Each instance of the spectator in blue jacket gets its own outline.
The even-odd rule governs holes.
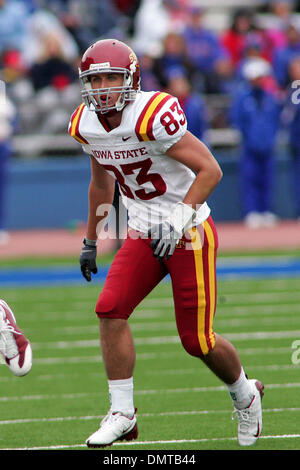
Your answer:
[[[204,86],[202,91],[209,93],[219,93],[220,81],[224,73],[226,81],[228,77],[228,68],[232,69],[229,55],[218,36],[204,26],[204,8],[196,7],[190,9],[190,21],[183,30],[182,35],[185,41],[187,57],[191,63],[198,71],[198,75],[194,77],[193,85],[196,86],[198,80],[201,84],[201,79],[204,79]]]
[[[296,84],[297,88],[292,88],[290,93],[288,95],[290,113],[289,128],[289,141],[291,150],[292,164],[291,170],[292,178],[292,182],[295,206],[295,216],[300,222],[300,91],[299,87],[300,81],[300,53],[299,56],[294,58],[289,65],[289,74],[290,82]]]
[[[188,58],[186,46],[183,36],[177,32],[171,31],[164,36],[162,43],[162,51],[161,55],[153,60],[152,67],[154,73],[159,81],[160,87],[164,89],[167,85],[168,79],[171,71],[175,69],[184,69],[188,77],[191,81],[196,68],[192,63],[192,60]]]
[[[0,54],[7,50],[15,49],[16,50],[22,50],[24,39],[26,35],[26,31],[27,21],[30,15],[29,11],[26,9],[25,4],[12,0],[0,0]]]
[[[16,111],[14,106],[5,93],[4,82],[0,82],[0,245],[4,244],[9,240],[9,236],[5,228],[6,210],[6,196],[7,176],[8,164],[12,153],[11,144],[11,136],[13,132],[16,118]]]
[[[185,71],[177,68],[170,71],[167,87],[167,91],[174,96],[176,96],[186,116],[188,125],[188,130],[194,134],[199,139],[206,142],[206,133],[208,126],[208,121],[206,107],[204,101],[199,93],[192,91],[190,84]]]
[[[281,107],[278,97],[264,88],[264,78],[271,74],[271,68],[269,63],[263,59],[251,59],[244,67],[243,72],[246,81],[236,95],[232,108],[232,116],[234,124],[240,131],[242,143],[242,153],[240,163],[241,187],[243,208],[246,224],[253,229],[262,226],[273,226],[276,222],[277,217],[273,214],[272,205],[275,160],[274,154],[276,139],[279,128]]]
[[[289,64],[293,58],[300,54],[300,30],[299,25],[295,22],[288,25],[286,32],[288,44],[285,47],[279,48],[275,51],[273,60],[274,72],[276,78],[280,86],[284,89],[288,85],[289,77]]]

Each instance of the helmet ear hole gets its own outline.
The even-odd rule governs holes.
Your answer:
[[[132,76],[128,71],[125,75],[124,82],[126,83],[123,83],[127,86],[132,86],[132,81],[133,83]]]

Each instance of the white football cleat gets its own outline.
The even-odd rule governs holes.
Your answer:
[[[12,311],[6,302],[0,299],[0,352],[12,373],[17,376],[24,376],[30,372],[32,365],[32,350],[29,342],[17,325],[15,317]]]
[[[239,409],[235,408],[233,413],[237,416],[239,424],[238,425],[238,441],[241,446],[248,446],[252,445],[256,442],[260,435],[262,430],[262,401],[264,386],[261,382],[255,379],[248,380],[253,388],[253,397],[250,403],[247,408]]]
[[[91,448],[95,448],[104,447],[112,445],[116,441],[120,441],[124,440],[129,441],[136,439],[138,436],[138,432],[136,416],[136,410],[132,417],[125,416],[120,412],[113,412],[109,411],[107,415],[103,419],[100,424],[99,430],[92,434],[86,441],[87,446]]]

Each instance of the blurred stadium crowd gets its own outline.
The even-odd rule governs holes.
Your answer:
[[[222,107],[231,102],[239,84],[244,79],[243,68],[246,61],[254,57],[264,58],[271,66],[265,85],[274,92],[283,91],[289,93],[290,82],[300,78],[300,21],[296,2],[291,0],[249,1],[199,1],[198,5],[210,4],[210,8],[200,7],[192,0],[0,0],[0,77],[6,84],[7,93],[18,110],[18,123],[15,131],[22,134],[50,134],[64,133],[71,112],[80,100],[77,70],[81,55],[90,44],[99,38],[115,37],[130,43],[140,58],[142,73],[142,90],[162,89],[185,96],[199,93],[207,99],[207,122],[196,123],[197,110],[191,105],[191,126],[198,135],[202,133],[206,125],[212,128],[226,128],[232,124]],[[249,8],[235,8],[237,4],[248,4]],[[196,98],[193,106],[197,108]]]
[[[280,129],[286,131],[291,152],[295,155],[295,175],[300,176],[300,118],[297,89],[300,85],[300,2],[295,0],[114,0],[0,0],[0,79],[6,84],[7,107],[0,106],[0,140],[4,149],[6,138],[13,134],[21,139],[19,156],[31,156],[63,152],[73,154],[80,151],[68,137],[66,131],[70,115],[81,100],[78,79],[78,67],[81,55],[91,43],[101,38],[114,37],[129,43],[138,55],[141,65],[141,85],[143,90],[165,90],[178,97],[187,115],[190,130],[209,145],[216,146],[236,145],[242,135],[245,153],[251,149],[261,153],[273,153],[274,142]],[[245,84],[254,84],[254,97],[262,106],[262,118],[258,114],[259,107],[252,110]],[[261,171],[247,166],[242,171],[248,173]],[[268,196],[269,187],[263,187],[264,194]],[[18,156],[18,139],[14,149]],[[266,162],[264,174],[270,172]],[[247,187],[249,198],[251,198],[251,187]]]

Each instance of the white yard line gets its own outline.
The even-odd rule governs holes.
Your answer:
[[[152,331],[176,331],[176,326],[175,319],[168,321],[136,322],[133,320],[130,324],[131,332]],[[73,326],[47,327],[47,332],[52,335],[62,334],[70,336],[75,335],[87,335],[89,334],[98,335],[98,325],[96,322],[95,325],[80,326]],[[226,315],[227,318],[225,320],[223,312],[215,321],[218,328],[224,327],[257,326],[257,318],[251,318],[251,311],[248,310],[249,318],[238,318],[234,318],[236,313],[231,311],[230,318]],[[259,324],[269,326],[286,325],[287,321],[286,316],[282,314],[282,305],[281,307],[281,315],[276,317],[268,315],[265,317],[264,313],[260,310]],[[40,325],[39,327],[27,328],[26,332],[28,336],[32,335],[40,330]],[[299,307],[299,312],[294,312],[293,324],[300,323],[300,305]],[[289,317],[291,320],[290,311],[289,313]]]
[[[0,421],[0,426],[5,425],[26,424],[30,423],[45,422],[58,422],[77,421],[98,420],[103,418],[103,415],[96,415],[92,416],[68,416],[64,417],[42,418],[30,418],[24,419],[4,420]],[[226,414],[231,415],[232,410],[229,409],[225,410],[203,410],[181,411],[168,412],[148,413],[137,413],[138,418],[147,418],[158,417],[175,416],[173,417],[182,416],[196,416],[200,415],[221,414]],[[274,408],[272,409],[264,409],[263,412],[266,413],[271,413],[300,412],[300,408]]]
[[[145,374],[150,376],[163,374],[168,376],[191,375],[195,376],[200,370],[200,368],[194,367],[195,368],[175,369],[147,369]],[[274,372],[291,371],[299,371],[299,365],[288,364],[282,365],[271,364],[269,365],[247,365],[246,368],[247,372],[251,370],[256,371],[270,371]],[[44,374],[35,376],[35,381],[50,381],[62,379],[64,382],[68,379],[72,379],[81,377],[81,372],[73,373],[68,374],[62,373]],[[100,362],[102,358],[96,357],[91,357],[89,358],[67,358],[72,359],[72,363],[78,363],[82,359],[86,362]],[[94,377],[97,379],[101,378],[106,379],[106,374],[103,372],[93,372],[88,373],[88,377]],[[0,383],[7,382],[11,382],[15,379],[9,375],[4,377],[0,377]],[[201,367],[201,375],[206,374],[211,374],[209,369]],[[152,353],[150,357],[146,357],[143,359],[154,359]],[[58,360],[62,363],[67,363],[61,359]],[[51,364],[51,360],[49,359],[47,364]],[[162,356],[156,356],[157,358]],[[169,357],[173,357],[170,354]],[[71,364],[71,361],[67,362]]]
[[[100,391],[91,393],[87,392],[80,393],[58,394],[42,394],[34,395],[12,396],[6,396],[0,397],[0,402],[19,401],[59,400],[66,399],[68,400],[75,399],[75,400],[86,397],[98,396],[104,393],[106,394],[106,391]],[[147,395],[187,393],[215,392],[226,391],[228,387],[221,385],[220,386],[200,387],[179,388],[167,389],[158,389],[136,390],[134,395]],[[267,387],[269,391],[273,389],[300,388],[300,383],[296,382],[297,383],[272,384],[268,384]]]
[[[146,441],[132,441],[125,444],[121,442],[117,442],[113,444],[113,447],[118,446],[137,446],[169,444],[202,443],[216,442],[229,441],[237,441],[237,437],[220,437],[218,438],[213,438],[191,439],[168,440]],[[63,445],[51,446],[35,447],[13,448],[6,448],[0,450],[51,450],[68,449],[86,447],[86,444],[79,443],[81,444]],[[285,434],[283,435],[265,435],[260,436],[260,439],[291,439],[300,438],[300,434]]]
[[[297,302],[300,298],[300,293],[297,289],[297,283],[294,289],[290,289],[278,290],[277,286],[275,291],[271,290],[268,284],[268,292],[249,292],[246,288],[244,292],[237,288],[231,290],[233,291],[220,290],[220,298],[224,297],[228,303],[234,304],[245,301],[245,299],[250,302],[276,302],[280,300],[286,300],[289,304],[294,301]],[[57,311],[57,302],[64,302],[66,298],[66,292],[61,296],[56,291],[55,298],[48,299],[51,294],[50,290],[47,292],[47,296],[44,300],[40,297],[37,289],[37,295],[33,313],[40,315],[41,311],[44,312],[46,311],[53,312]],[[139,311],[145,308],[158,308],[173,307],[174,304],[173,297],[169,296],[164,297],[156,297],[144,299],[137,309]],[[72,301],[68,301],[68,311],[77,310],[81,310],[85,312],[87,309],[93,311],[96,300],[93,296],[85,300],[80,297],[76,301],[72,291]],[[23,305],[27,300],[21,294],[20,298],[12,299],[9,295],[7,298],[8,302],[15,302],[20,301]],[[32,302],[32,299],[28,299],[28,302]]]
[[[223,336],[230,340],[241,341],[255,340],[274,339],[292,338],[296,339],[300,338],[300,330],[293,330],[289,331],[276,331],[272,332],[264,331],[249,332],[227,333],[222,333]],[[33,350],[44,350],[55,349],[55,350],[83,348],[99,348],[99,338],[89,340],[59,341],[35,343],[33,341],[32,346]],[[145,345],[175,344],[180,343],[180,339],[178,335],[174,336],[166,336],[144,337],[137,337],[133,339],[136,346]]]
[[[62,364],[85,364],[102,362],[102,358],[99,351],[99,355],[87,356],[58,357],[46,357],[44,358],[34,357],[34,366],[38,366]],[[268,348],[243,348],[239,347],[238,350],[240,355],[246,356],[267,355],[271,355],[292,354],[292,349],[288,347]],[[185,353],[182,351],[175,351],[171,352],[165,352],[161,353],[157,352],[137,353],[137,360],[139,361],[161,359],[167,359],[181,357]],[[14,377],[0,377],[0,382],[5,381],[14,380]],[[37,379],[41,378],[37,375]]]

